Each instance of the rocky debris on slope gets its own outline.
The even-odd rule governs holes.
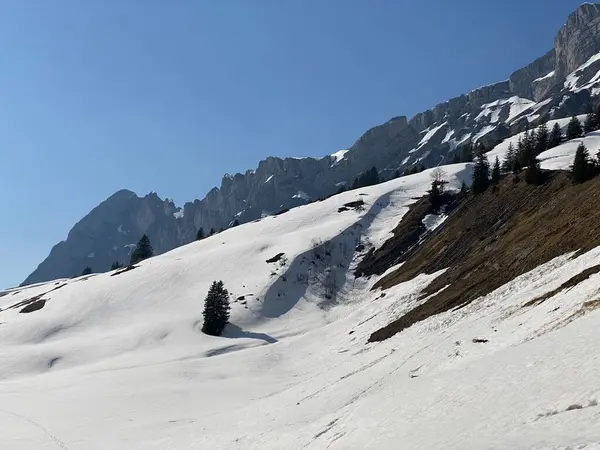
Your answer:
[[[441,230],[417,248],[401,267],[379,280],[375,287],[386,289],[424,273],[430,274],[447,269],[423,290],[422,297],[429,297],[425,302],[371,335],[370,341],[381,341],[430,316],[463,306],[556,257],[571,252],[584,252],[600,245],[600,210],[594,206],[600,201],[600,177],[580,185],[573,185],[566,172],[549,173],[547,182],[539,186],[528,185],[523,182],[515,182],[510,175],[502,181],[497,192],[490,190],[482,195],[468,198],[448,219]]]
[[[600,5],[584,4],[571,15],[556,37],[554,48],[529,65],[513,73],[508,80],[482,87],[438,105],[411,118],[400,116],[367,131],[348,149],[323,158],[267,158],[254,170],[223,177],[220,188],[213,188],[203,199],[187,203],[181,209],[153,194],[140,199],[129,191],[119,191],[84,218],[72,229],[67,240],[56,245],[46,260],[25,280],[24,284],[74,275],[89,265],[97,272],[106,271],[115,259],[126,262],[131,247],[144,232],[149,235],[157,254],[193,241],[199,228],[206,230],[226,228],[236,222],[243,223],[259,219],[266,214],[274,214],[334,194],[340,187],[349,185],[356,176],[374,166],[378,168],[382,179],[390,179],[396,171],[418,164],[435,165],[450,161],[457,147],[471,140],[477,140],[489,145],[547,118],[557,118],[585,112],[594,95],[600,93],[600,80],[595,80],[600,67],[600,61],[593,61],[574,78],[567,77],[600,51]]]

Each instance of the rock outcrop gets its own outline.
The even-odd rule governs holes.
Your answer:
[[[228,227],[236,220],[241,224],[334,194],[341,186],[350,185],[356,176],[374,166],[378,168],[381,178],[389,178],[397,171],[417,164],[434,165],[451,161],[460,146],[477,140],[489,146],[513,133],[521,131],[549,118],[563,117],[586,111],[600,90],[600,58],[594,58],[600,51],[600,4],[584,4],[571,15],[556,36],[553,49],[527,66],[513,73],[508,80],[488,85],[442,103],[409,119],[401,115],[367,131],[348,149],[323,158],[284,158],[270,157],[259,163],[258,167],[243,174],[225,175],[219,188],[214,188],[202,199],[185,204],[181,210],[154,194],[141,198],[129,191],[119,191],[96,208],[73,228],[65,241],[56,245],[43,263],[25,280],[26,284],[75,275],[88,265],[96,271],[108,270],[113,260],[127,261],[131,247],[144,232],[149,235],[157,254],[194,240],[198,228],[219,230]]]

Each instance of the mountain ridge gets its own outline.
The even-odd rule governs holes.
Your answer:
[[[144,232],[149,235],[158,254],[194,240],[198,229],[203,228],[205,233],[229,227],[236,221],[241,224],[334,194],[342,186],[349,186],[357,175],[376,165],[382,178],[388,179],[397,171],[418,164],[434,165],[450,161],[459,147],[468,142],[479,141],[489,145],[534,125],[540,121],[583,112],[600,91],[600,83],[594,78],[600,68],[598,61],[592,61],[577,78],[573,73],[600,50],[600,4],[585,3],[571,14],[556,35],[552,49],[526,66],[513,72],[508,79],[481,87],[441,103],[410,118],[400,115],[369,129],[359,137],[340,159],[330,155],[319,158],[282,158],[270,156],[246,172],[223,176],[220,187],[214,187],[202,198],[185,203],[181,209],[157,196],[141,202],[133,198],[125,200],[110,197],[102,203],[113,202],[106,219],[89,214],[74,226],[66,240],[56,245],[49,255],[22,284],[29,284],[76,274],[89,264],[95,271],[107,271],[110,266],[110,259],[126,260],[132,245]],[[114,233],[115,222],[128,222],[133,242],[126,242]],[[90,234],[72,233],[76,228],[94,232]],[[567,76],[576,77],[574,85],[567,86]],[[140,217],[131,217],[130,211],[135,211]],[[588,80],[581,89],[577,83]]]

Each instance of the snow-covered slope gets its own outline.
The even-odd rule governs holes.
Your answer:
[[[551,170],[568,170],[572,164],[576,150],[580,143],[584,143],[589,151],[591,157],[595,158],[600,149],[600,132],[596,131],[587,134],[583,137],[566,142],[554,148],[541,153],[538,157],[542,161],[540,165],[542,169]],[[502,161],[506,154],[511,143],[516,148],[519,139],[523,137],[526,132],[523,132],[504,140],[487,153],[488,159],[492,162],[496,156]],[[565,133],[570,118],[547,121],[547,126],[551,129],[557,122]],[[585,119],[585,115],[577,116],[582,123]]]
[[[596,448],[600,447],[598,357],[600,314],[595,309],[600,275],[596,275],[536,306],[521,308],[526,302],[554,289],[583,270],[598,263],[600,248],[577,257],[564,254],[463,309],[435,316],[382,343],[366,344],[369,334],[419,303],[418,293],[435,275],[423,275],[383,292],[368,289],[379,279],[354,279],[351,271],[363,252],[385,241],[409,206],[430,187],[430,170],[372,187],[348,192],[229,230],[146,261],[130,271],[53,282],[0,293],[0,402],[1,448],[55,449],[209,449],[438,449]],[[203,299],[211,281],[221,278],[234,297],[231,323],[223,337],[208,337],[199,331]],[[470,177],[470,167],[460,164],[444,167],[455,190]],[[27,301],[35,298],[47,300],[42,309],[26,314],[18,312]]]

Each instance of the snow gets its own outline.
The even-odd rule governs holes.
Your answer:
[[[87,258],[91,258],[90,259],[95,257],[95,253],[93,252],[89,253],[87,256]]]
[[[446,214],[429,214],[424,217],[423,221],[422,221],[428,231],[432,231],[439,227],[448,217]]]
[[[331,167],[335,166],[336,165],[345,158],[345,156],[348,151],[347,149],[343,150],[340,150],[330,155],[330,156],[333,160]]]
[[[308,194],[303,191],[299,190],[292,198],[296,198],[301,199],[306,201],[310,201],[311,199],[311,198]]]
[[[428,130],[417,146],[417,148],[410,151],[409,153],[416,151],[426,144],[437,132],[447,125],[447,121],[438,126]]]
[[[524,99],[519,97],[512,97],[510,100],[510,111],[509,116],[506,121],[509,123],[523,112],[529,108],[535,105],[535,102],[528,99]]]
[[[488,125],[483,128],[476,134],[473,137],[473,142],[476,142],[481,138],[487,134],[488,134],[496,129],[496,126],[492,125]]]
[[[600,260],[600,249],[556,258],[464,307],[431,317],[383,343],[367,344],[368,335],[419,304],[419,291],[441,273],[421,275],[384,292],[370,290],[379,277],[355,279],[352,274],[358,260],[356,244],[361,241],[367,249],[383,245],[411,204],[430,188],[432,169],[374,186],[350,191],[255,222],[245,224],[139,263],[134,270],[45,283],[0,293],[0,420],[3,448],[46,449],[323,449],[486,449],[597,448],[600,444],[598,371],[600,312],[584,305],[597,298],[600,273],[534,307],[522,308],[524,303],[555,288]],[[234,298],[244,295],[245,300],[232,303],[231,324],[222,338],[200,333],[203,299],[212,280],[222,279]],[[444,165],[451,190],[470,180],[471,164]],[[41,294],[48,300],[42,310],[22,315],[9,306]],[[337,212],[346,202],[363,199],[365,208]],[[337,280],[334,299],[324,299],[328,278]],[[279,252],[286,256],[278,264],[265,261]],[[441,217],[426,217],[427,226],[439,225]],[[487,344],[473,343],[473,338],[489,339]]]
[[[551,78],[555,75],[555,71],[554,70],[544,76],[541,77],[534,80],[533,79],[533,83],[536,83],[542,81],[546,79]]]
[[[578,73],[583,70],[590,66],[597,61],[600,60],[600,52],[591,57],[588,61],[579,67],[577,69],[567,76],[564,85],[565,88],[578,92],[584,88],[576,89],[579,79]]]
[[[268,182],[272,180],[274,175],[270,175],[266,180],[264,183],[266,183],[264,184],[270,183]]]
[[[552,149],[542,153],[538,157],[541,162],[541,168],[551,170],[568,170],[572,163],[576,149],[580,142],[584,142],[590,151],[591,155],[595,156],[597,149],[600,149],[600,134],[597,132],[593,132],[582,138],[566,142]],[[487,154],[490,161],[494,160],[496,155],[502,162],[511,142],[516,149],[519,138],[523,138],[524,132],[506,139],[496,146]],[[551,130],[557,122],[565,134],[566,130],[570,118],[563,118],[561,119],[551,120],[546,123],[549,130]],[[578,118],[582,123],[585,119],[585,115],[578,116]]]
[[[446,143],[447,142],[451,139],[455,132],[455,130],[451,129],[447,131],[447,133],[443,140],[442,139],[442,143]]]
[[[184,217],[184,210],[182,209],[180,209],[174,213],[173,212],[173,216],[177,219],[180,219]]]

